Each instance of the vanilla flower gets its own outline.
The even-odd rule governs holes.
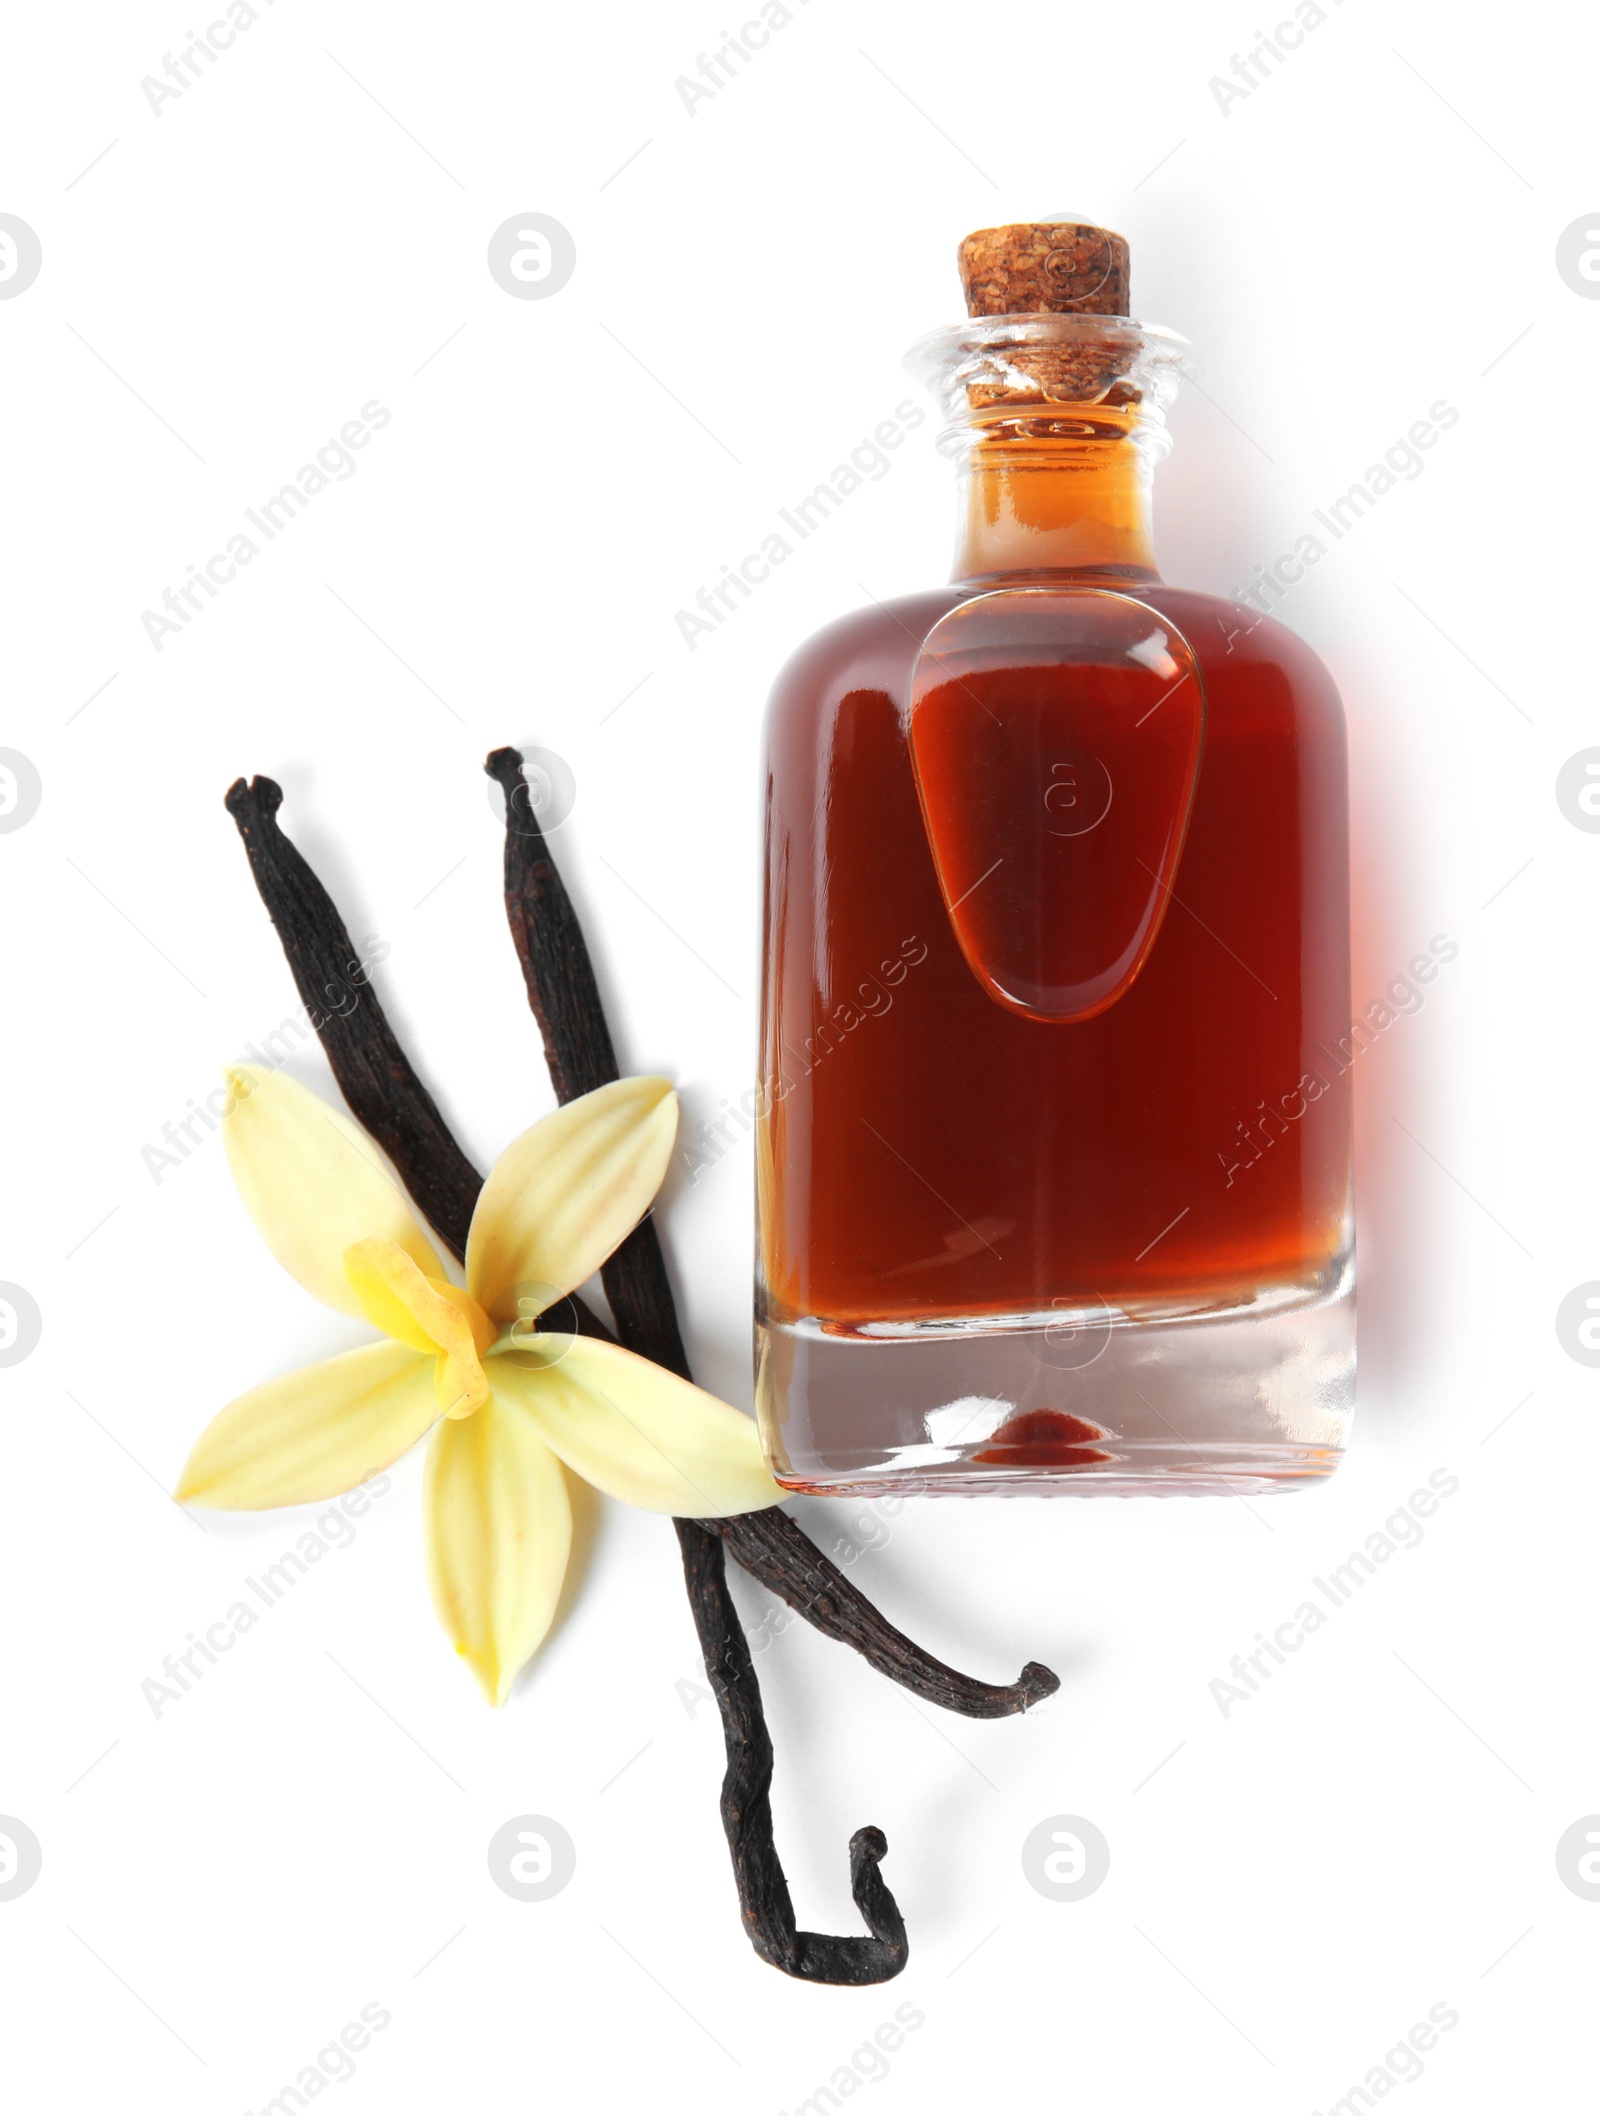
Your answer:
[[[176,1497],[211,1508],[245,1510],[318,1502],[346,1492],[395,1460],[431,1430],[424,1485],[427,1571],[442,1625],[497,1705],[551,1626],[572,1544],[569,1471],[608,1495],[654,1512],[714,1518],[764,1507],[779,1499],[748,1418],[664,1369],[597,1338],[538,1331],[534,1317],[586,1281],[646,1212],[667,1169],[677,1122],[677,1096],[662,1078],[625,1078],[569,1103],[515,1139],[492,1169],[472,1214],[463,1287],[453,1283],[373,1142],[347,1117],[281,1073],[241,1065],[228,1073],[232,1105],[222,1124],[230,1165],[245,1205],[280,1264],[327,1305],[375,1324],[385,1338],[253,1389],[223,1410],[200,1437],[183,1471]]]

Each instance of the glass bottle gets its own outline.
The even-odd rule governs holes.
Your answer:
[[[1043,222],[980,232],[961,246],[972,319],[922,340],[907,361],[940,400],[962,483],[953,583],[855,612],[815,634],[780,673],[768,715],[766,896],[758,1169],[757,1410],[774,1475],[800,1492],[1239,1492],[1286,1487],[1328,1474],[1346,1444],[1354,1387],[1346,794],[1343,713],[1328,673],[1296,636],[1253,608],[1162,584],[1150,545],[1150,487],[1184,341],[1126,315],[1126,244],[1086,224]]]

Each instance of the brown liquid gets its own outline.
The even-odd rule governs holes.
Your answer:
[[[969,931],[965,954],[941,891],[900,715],[920,642],[935,620],[977,590],[960,586],[856,615],[813,640],[780,679],[770,720],[768,937],[762,1073],[768,1087],[759,1166],[765,1301],[776,1319],[820,1318],[825,1326],[1042,1311],[1102,1299],[1137,1315],[1228,1307],[1270,1288],[1315,1287],[1345,1244],[1350,1150],[1347,1063],[1337,1041],[1349,1032],[1344,753],[1340,708],[1325,672],[1293,635],[1231,604],[1142,582],[1127,589],[1170,619],[1193,646],[1205,681],[1206,727],[1188,826],[1148,952],[1097,1013],[1044,1020],[994,996],[968,961],[998,943]],[[1128,921],[1129,873],[1108,873],[1100,909],[1085,910],[1076,933],[1093,957]],[[961,742],[951,742],[932,765],[960,795]],[[1137,822],[1138,775],[1123,769],[1115,794]],[[1161,792],[1142,821],[1146,843],[1169,796]]]

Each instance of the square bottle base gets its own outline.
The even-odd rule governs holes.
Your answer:
[[[1248,1495],[1294,1488],[1330,1475],[1346,1447],[1355,1399],[1355,1301],[1353,1274],[1346,1268],[1333,1289],[1310,1296],[1300,1288],[1264,1293],[1246,1309],[1137,1321],[1112,1309],[833,1331],[810,1319],[787,1325],[762,1317],[757,1324],[757,1415],[774,1477],[787,1490],[824,1495]]]

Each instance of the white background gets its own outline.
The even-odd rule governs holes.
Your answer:
[[[0,1909],[0,2072],[28,2110],[258,2111],[372,2001],[393,2016],[331,2095],[339,2108],[794,2110],[906,2002],[926,2017],[861,2096],[872,2106],[1325,2111],[1439,2001],[1460,2014],[1399,2098],[1452,2111],[1575,2105],[1588,2090],[1600,1909],[1561,1884],[1556,1839],[1600,1804],[1594,1667],[1596,1378],[1557,1343],[1557,1303],[1600,1271],[1594,1215],[1595,837],[1563,818],[1556,772],[1600,733],[1591,644],[1594,305],[1558,277],[1557,237],[1593,209],[1593,40],[1576,11],[1347,3],[1226,113],[1207,84],[1275,18],[1237,5],[974,9],[814,0],[692,115],[673,86],[738,18],[698,5],[404,7],[281,0],[158,117],[139,86],[207,15],[101,1],[13,22],[5,50],[0,205],[38,231],[44,270],[0,315],[5,415],[6,743],[41,773],[39,814],[1,842],[9,1013],[0,1275],[38,1300],[43,1341],[0,1375],[0,1805],[43,1843],[40,1880]],[[1443,397],[1460,422],[1298,588],[1283,614],[1332,665],[1352,722],[1358,1004],[1442,932],[1461,952],[1358,1072],[1363,1383],[1355,1450],[1330,1487],[1289,1500],[911,1505],[854,1572],[889,1613],[959,1664],[998,1680],[1038,1656],[1063,1689],[1024,1723],[940,1718],[797,1625],[758,1657],[778,1752],[777,1826],[803,1924],[851,1932],[846,1839],[879,1823],[913,1950],[898,1984],[860,1993],[798,1986],[756,1962],[741,1933],[716,1812],[722,1745],[700,1674],[669,1527],[605,1507],[562,1629],[498,1715],[450,1653],[426,1601],[415,1459],[340,1549],[159,1718],[140,1687],[303,1529],[297,1517],[186,1518],[163,1495],[205,1420],[243,1387],[358,1339],[279,1272],[238,1208],[214,1138],[156,1181],[142,1152],[296,1003],[221,797],[241,771],[282,780],[285,820],[361,934],[389,941],[381,997],[480,1167],[552,1101],[499,907],[499,833],[480,759],[508,739],[558,751],[578,791],[556,846],[602,960],[625,1065],[676,1075],[693,1122],[746,1087],[755,1035],[759,717],[773,670],[826,617],[945,577],[952,514],[933,422],[694,653],[674,617],[912,392],[899,353],[960,309],[953,246],[969,228],[1065,208],[1131,237],[1136,308],[1197,347],[1157,508],[1166,576],[1229,593]],[[707,1385],[748,1404],[748,1144],[662,1209],[695,1362]],[[1208,1687],[1437,1469],[1460,1491],[1295,1658],[1224,1718]],[[393,416],[338,480],[157,653],[140,619],[372,398]],[[549,1903],[513,1902],[488,1876],[489,1836],[527,1811],[558,1818],[578,1845],[576,1879]],[[1023,1877],[1021,1840],[1057,1813],[1088,1816],[1111,1842],[1110,1879],[1083,1903],[1048,1902]],[[484,265],[491,231],[533,210],[571,229],[578,269],[550,300],[509,299]],[[851,1510],[802,1502],[800,1518],[831,1542]],[[332,1093],[309,1043],[291,1070]]]

